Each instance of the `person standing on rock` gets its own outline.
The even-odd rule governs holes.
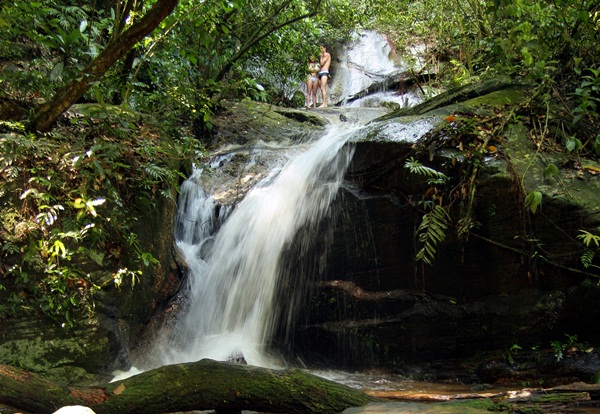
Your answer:
[[[319,81],[317,73],[319,71],[320,67],[319,63],[316,62],[314,56],[310,56],[309,60],[308,69],[309,74],[306,82],[307,90],[306,101],[306,105],[309,109],[312,101],[314,107],[317,108],[317,92],[319,85]]]
[[[319,83],[321,90],[323,101],[322,105],[318,107],[322,108],[327,107],[327,84],[329,77],[329,69],[331,61],[331,55],[327,51],[325,45],[321,44],[320,47],[321,52],[320,57],[320,70],[318,73]]]

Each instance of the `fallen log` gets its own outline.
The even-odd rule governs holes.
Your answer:
[[[203,410],[216,410],[220,412],[238,412],[242,410],[276,413],[338,413],[350,407],[357,407],[379,400],[360,391],[319,377],[298,369],[275,370],[209,360],[202,360],[198,362],[165,366],[113,383],[87,387],[63,385],[13,367],[0,365],[0,403],[26,411],[43,414],[50,413],[65,405],[82,405],[92,408],[97,414],[138,413],[151,414]]]

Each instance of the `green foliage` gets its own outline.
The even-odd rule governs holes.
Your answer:
[[[565,147],[568,153],[577,152],[581,150],[583,146],[581,140],[577,138],[574,136],[570,136],[566,138],[565,143]]]
[[[434,203],[428,212],[422,216],[422,220],[417,230],[418,241],[420,246],[417,252],[416,257],[417,262],[421,261],[432,266],[437,250],[437,246],[445,240],[447,228],[450,221],[450,217],[444,208]]]
[[[563,342],[558,340],[553,341],[552,340],[550,344],[555,356],[556,361],[560,361],[566,357],[567,355],[585,351],[586,347],[583,343],[579,342],[577,335],[573,335],[565,334],[567,340]]]
[[[580,76],[581,82],[579,87],[575,89],[574,95],[577,97],[577,102],[578,106],[573,110],[574,115],[573,124],[575,124],[579,122],[585,114],[592,112],[596,112],[597,108],[597,102],[600,102],[600,70],[593,67],[589,67],[582,71],[579,65],[581,62],[581,58],[576,58],[574,72]],[[586,72],[590,74],[583,74]]]
[[[581,262],[585,269],[594,270],[597,272],[600,270],[600,265],[595,264],[594,260],[599,257],[600,251],[600,235],[582,229],[578,231],[581,233],[577,235],[577,238],[581,240],[584,244],[585,248],[580,258]],[[600,273],[594,275],[599,279],[595,282],[600,285]]]
[[[593,150],[596,155],[600,156],[600,134],[598,134],[592,141],[592,148]]]
[[[545,179],[549,179],[555,177],[557,177],[559,172],[558,168],[555,164],[549,163],[544,170],[543,174]]]
[[[472,80],[498,74],[510,74],[532,80],[541,88],[547,88],[555,79],[571,77],[573,66],[571,60],[573,56],[584,57],[577,65],[581,68],[593,68],[600,56],[600,50],[597,46],[600,36],[598,29],[600,7],[594,2],[571,0],[548,2],[544,0],[482,0],[400,1],[394,2],[375,0],[371,4],[370,24],[388,34],[393,41],[401,47],[416,41],[425,45],[429,53],[427,70],[437,70],[440,81],[449,86],[457,86]],[[579,84],[591,91],[593,86],[591,79],[581,79]],[[593,78],[595,74],[591,71],[586,73]],[[585,105],[590,101],[581,101]]]
[[[576,237],[580,238],[583,241],[586,246],[586,247],[590,247],[591,245],[595,245],[597,249],[598,248],[600,247],[600,236],[592,233],[585,230],[580,230],[581,234]]]
[[[513,344],[508,350],[505,355],[505,358],[507,362],[510,366],[514,366],[515,364],[515,358],[516,356],[523,348],[517,344]]]
[[[136,234],[141,216],[155,208],[160,197],[174,198],[181,175],[179,164],[170,159],[196,158],[201,148],[186,138],[177,142],[160,138],[160,133],[147,119],[145,131],[135,129],[122,114],[121,120],[107,115],[99,124],[89,119],[75,120],[76,127],[67,134],[61,129],[49,137],[10,133],[0,135],[0,176],[7,178],[0,186],[0,194],[8,200],[0,210],[0,269],[3,276],[0,280],[0,295],[3,305],[0,309],[0,318],[38,309],[61,324],[70,326],[82,320],[93,307],[93,295],[102,288],[125,281],[132,285],[148,268],[156,265],[157,261],[150,252],[143,251]]]
[[[425,166],[418,161],[412,157],[405,162],[405,168],[409,169],[411,173],[427,177],[428,184],[434,185],[438,185],[446,183],[448,179],[448,176],[432,168]]]
[[[109,29],[111,21],[108,16],[102,18],[103,10],[94,10],[91,6],[72,1],[49,0],[51,1],[12,2],[3,6],[0,12],[0,21],[6,22],[5,30],[0,31],[0,49],[5,50],[12,56],[12,60],[20,62],[0,77],[4,91],[18,94],[22,91],[35,94],[35,97],[49,98],[59,86],[78,76],[81,70],[99,51],[104,43],[103,32]]]
[[[525,207],[529,208],[531,212],[535,214],[540,206],[541,206],[542,200],[542,193],[538,191],[532,191],[526,196],[525,201]]]
[[[416,235],[419,247],[416,254],[415,260],[432,266],[437,250],[437,246],[445,240],[448,225],[451,221],[447,212],[441,205],[429,200],[425,200],[421,203],[424,207],[425,212],[416,231]],[[428,184],[433,186],[446,184],[448,178],[446,175],[432,168],[425,166],[412,157],[405,162],[405,166],[411,173],[426,177]],[[435,194],[433,190],[428,193]],[[437,199],[434,195],[434,201]]]
[[[203,133],[211,129],[210,118],[218,108],[220,99],[249,99],[286,105],[305,77],[305,63],[309,55],[318,53],[319,40],[330,34],[348,32],[356,20],[355,5],[360,3],[343,0],[275,0],[266,2],[253,0],[199,2],[183,0],[173,14],[165,19],[161,25],[162,30],[152,34],[135,51],[136,57],[125,88],[125,103],[135,109],[167,115],[172,118],[200,125]],[[102,96],[114,93],[112,80],[101,85]],[[120,75],[115,69],[107,76],[116,81]],[[345,25],[340,30],[335,25]]]

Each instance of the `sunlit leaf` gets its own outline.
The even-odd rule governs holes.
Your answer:
[[[581,234],[580,233],[577,237],[583,241],[585,245],[589,247],[592,243],[596,245],[596,247],[600,247],[600,236],[594,234],[585,230],[580,230]]]
[[[86,205],[85,201],[81,198],[76,198],[73,203],[73,205],[76,209],[80,209],[85,207]]]
[[[52,254],[52,256],[56,256],[60,255],[60,257],[65,258],[66,256],[66,248],[64,244],[59,240],[56,240],[50,250]]]

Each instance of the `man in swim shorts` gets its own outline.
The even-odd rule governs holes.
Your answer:
[[[320,47],[321,52],[320,57],[320,70],[318,73],[319,82],[322,94],[323,102],[320,108],[327,107],[327,84],[329,76],[329,69],[331,61],[331,55],[327,51],[325,45],[321,44]]]

